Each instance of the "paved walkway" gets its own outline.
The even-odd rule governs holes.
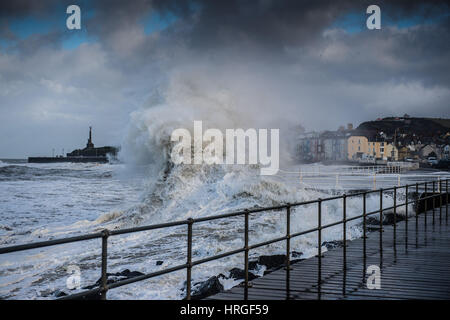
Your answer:
[[[363,239],[359,239],[348,242],[345,261],[343,248],[338,248],[327,251],[323,255],[320,268],[322,283],[318,284],[319,265],[317,256],[292,265],[289,272],[283,268],[258,279],[251,281],[252,286],[248,290],[248,299],[270,299],[275,300],[284,299],[450,299],[450,229],[445,207],[435,209],[433,225],[433,211],[428,211],[427,215],[420,214],[417,223],[414,217],[409,219],[407,225],[404,221],[397,223],[396,241],[394,246],[394,226],[383,226],[383,249],[381,254],[379,242],[379,231],[375,230],[369,233],[366,240],[366,258],[363,257]],[[368,289],[366,283],[367,276],[365,272],[370,265],[381,267],[381,289]],[[244,287],[236,287],[208,299],[244,299]]]

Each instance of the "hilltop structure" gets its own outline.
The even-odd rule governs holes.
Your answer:
[[[349,144],[355,148],[352,153],[349,146],[349,160],[369,158],[393,160],[426,161],[428,157],[434,156],[438,160],[449,160],[450,128],[450,119],[426,118],[413,118],[406,114],[402,117],[389,117],[361,123],[352,134],[355,138],[362,139],[365,150],[365,152],[359,153],[351,140]],[[367,145],[365,145],[365,141],[362,137],[368,138]]]
[[[89,127],[89,136],[88,141],[85,148],[73,150],[72,152],[66,154],[66,157],[61,156],[53,157],[29,157],[28,162],[42,163],[51,162],[109,162],[109,157],[115,158],[118,152],[118,148],[109,146],[100,147],[96,148],[92,140],[92,127]]]
[[[107,146],[96,148],[95,149],[94,144],[92,141],[92,127],[89,127],[89,136],[88,141],[85,148],[83,149],[77,149],[69,153],[67,153],[67,157],[105,157],[109,154],[112,156],[116,156],[117,152],[117,148],[109,146]]]

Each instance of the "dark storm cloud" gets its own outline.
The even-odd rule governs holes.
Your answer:
[[[192,47],[199,48],[236,45],[248,42],[267,48],[275,48],[279,50],[285,46],[302,44],[309,40],[315,39],[323,30],[346,13],[353,12],[365,14],[366,8],[374,2],[368,0],[358,1],[350,1],[346,0],[338,1],[331,0],[323,1],[307,1],[289,0],[281,1],[269,0],[247,1],[238,0],[222,1],[205,1],[192,1],[201,9],[195,17],[190,16],[192,12],[186,9],[184,5],[177,13],[184,12],[187,27]],[[414,14],[418,14],[425,20],[449,10],[448,2],[435,0],[425,2],[421,1],[394,1],[375,1],[382,9],[383,14],[387,13],[394,19],[409,17]],[[176,9],[176,4],[185,3],[180,1],[162,1],[164,10]]]
[[[16,18],[21,17],[32,14],[32,15],[45,13],[50,11],[55,4],[68,1],[48,0],[40,1],[18,0],[12,1],[0,1],[0,17],[5,18]]]
[[[259,60],[271,64],[296,62],[319,57],[323,49],[333,41],[339,41],[350,50],[345,61],[330,61],[326,63],[327,72],[346,77],[353,81],[379,81],[387,78],[400,81],[413,77],[422,80],[428,84],[441,83],[449,84],[448,72],[442,66],[447,64],[450,44],[448,15],[443,22],[403,33],[384,27],[383,32],[373,32],[365,30],[360,34],[351,36],[339,34],[323,38],[322,32],[347,13],[360,13],[364,15],[367,7],[373,1],[298,1],[294,0],[278,1],[265,0],[253,1],[232,0],[228,1],[149,1],[139,0],[130,5],[124,5],[123,1],[101,1],[96,3],[96,18],[89,21],[89,30],[98,34],[111,49],[117,48],[121,51],[128,46],[133,61],[125,60],[120,62],[126,64],[141,65],[145,60],[156,55],[173,55],[179,45],[200,55],[219,55],[222,60],[221,51],[235,58]],[[376,1],[382,9],[382,19],[386,15],[393,21],[415,17],[419,17],[422,22],[432,23],[435,18],[450,10],[447,1],[398,1]],[[139,23],[152,11],[165,13],[172,12],[180,19],[162,33],[157,41],[153,39],[138,40],[145,35],[135,32]],[[294,56],[285,54],[292,48],[302,49],[298,52],[310,52],[309,56]],[[349,72],[349,70],[367,69],[371,60],[373,65],[369,72]],[[387,64],[389,58],[398,63]],[[319,63],[324,63],[319,59],[314,59]]]
[[[83,20],[89,32],[99,36],[101,40],[112,41],[116,33],[135,28],[152,12],[158,12],[164,14],[170,12],[181,19],[172,29],[176,28],[178,32],[169,29],[166,33],[173,37],[172,41],[178,41],[177,37],[183,37],[183,41],[194,49],[202,50],[210,48],[249,45],[272,50],[281,51],[286,46],[305,44],[306,41],[316,39],[321,32],[344,14],[351,12],[365,13],[365,9],[373,2],[368,0],[356,1],[345,0],[337,1],[332,0],[312,1],[285,0],[281,1],[269,0],[235,0],[221,1],[199,0],[188,1],[172,0],[135,0],[130,2],[119,0],[101,0],[97,1],[80,1],[80,6],[84,9],[83,5],[94,11],[94,18]],[[394,20],[418,14],[425,21],[450,9],[446,0],[417,1],[393,0],[376,2],[382,9],[383,15],[388,14]],[[76,2],[66,0],[62,1],[51,0],[35,1],[20,0],[16,1],[1,1],[0,6],[0,14],[5,18],[51,13],[56,6],[63,8],[69,4]]]

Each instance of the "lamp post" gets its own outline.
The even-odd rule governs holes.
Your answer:
[[[398,128],[396,128],[394,132],[394,140],[393,147],[391,153],[391,157],[394,162],[395,160],[395,155],[396,141],[396,137]]]

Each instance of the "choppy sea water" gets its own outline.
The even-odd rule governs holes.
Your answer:
[[[371,188],[373,183],[371,176],[346,179],[343,175],[336,182],[335,172],[345,171],[345,166],[319,166],[323,174],[328,171],[328,180],[302,181],[296,175],[282,174],[275,177],[260,177],[253,168],[192,166],[172,168],[169,173],[162,176],[149,175],[147,168],[131,171],[123,164],[29,164],[22,161],[4,161],[0,162],[0,247],[45,240],[98,231],[104,228],[114,229],[208,216],[245,208],[276,205],[281,203],[302,201],[329,196],[330,192],[342,193],[352,189]],[[68,268],[75,265],[81,269],[81,286],[93,285],[100,275],[100,239],[0,255],[0,297],[8,299],[38,299],[53,298],[56,290],[73,293],[67,289]],[[186,263],[186,226],[166,229],[156,230],[111,237],[108,242],[108,272],[119,272],[126,269],[148,273]],[[243,217],[194,224],[193,259],[197,260],[243,247]],[[185,270],[108,291],[108,299],[181,299],[184,295]],[[271,239],[285,234],[285,213],[281,211],[252,214],[250,218],[250,244]],[[230,269],[243,266],[243,254],[229,257],[193,267],[193,282],[199,282],[221,273],[227,275]],[[293,208],[291,232],[315,228],[317,221],[315,205]],[[312,233],[292,240],[292,250],[303,253],[303,257],[312,256],[317,250],[316,235]],[[330,201],[323,204],[323,223],[327,224],[342,219],[342,205],[341,201]],[[446,172],[424,172],[420,175],[401,175],[402,183],[435,179],[437,175],[445,178]],[[276,243],[251,252],[253,258],[263,254],[284,253],[284,243]],[[360,215],[362,203],[359,198],[348,198],[347,217]],[[338,226],[326,230],[323,235],[323,241],[342,239],[342,229]],[[348,225],[347,239],[358,238],[361,234],[360,221],[355,220]],[[395,185],[399,175],[378,177],[378,187]],[[374,194],[368,198],[367,210],[376,210],[380,199]],[[237,281],[222,279],[225,289],[235,285]],[[384,201],[386,206],[392,206],[392,198],[386,193]],[[323,188],[325,182],[329,187]]]

